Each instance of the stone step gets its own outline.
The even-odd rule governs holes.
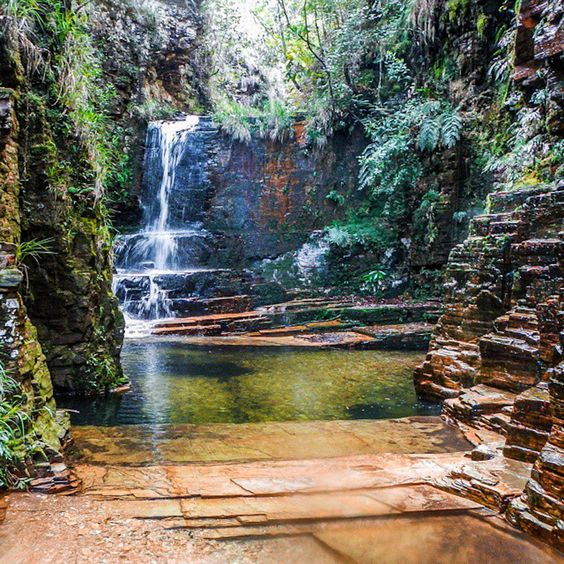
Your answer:
[[[151,332],[155,335],[176,334],[180,335],[209,336],[215,336],[227,333],[240,333],[250,331],[256,331],[270,326],[272,322],[269,318],[255,311],[247,312],[219,314],[165,320],[155,324]]]
[[[552,417],[549,392],[547,385],[543,383],[524,391],[517,396],[512,411],[504,453],[508,457],[529,462],[535,461],[548,438],[552,425]]]
[[[533,339],[533,343],[529,342],[523,338],[495,333],[489,333],[480,339],[480,348],[482,360],[481,371],[481,380],[484,384],[516,393],[520,393],[526,389],[537,384],[541,377],[540,353],[537,342]]]
[[[154,323],[154,328],[168,327],[173,325],[192,326],[200,325],[201,326],[226,323],[236,320],[247,319],[251,319],[261,317],[259,313],[254,311],[249,312],[218,314],[214,314],[203,316],[197,316],[185,318],[180,318]]]
[[[520,228],[526,224],[519,220],[508,220],[510,221],[498,222],[491,222],[490,227],[489,233],[493,235],[511,235],[516,236],[518,233]]]
[[[282,311],[277,305],[266,308],[258,308],[257,311],[271,318],[274,326],[303,325],[311,322],[338,319],[346,323],[373,325],[411,323],[428,321],[433,322],[440,316],[441,306],[439,302],[408,303],[388,303],[361,305],[344,305],[340,303],[328,305],[321,307],[312,307],[298,308],[286,311]]]
[[[504,408],[512,406],[515,400],[516,394],[481,384],[463,391],[457,398],[445,400],[443,408],[445,415],[459,421],[462,421],[471,425],[479,422],[485,416],[502,413]],[[485,422],[490,421],[485,418]]]
[[[182,335],[209,336],[220,335],[222,332],[222,325],[214,324],[212,325],[192,325],[188,326],[182,325],[174,325],[167,327],[154,328],[151,332],[154,335]]]
[[[256,331],[270,327],[272,325],[272,321],[267,316],[258,316],[242,319],[238,319],[228,322],[223,328],[223,333],[245,333],[249,331]]]
[[[487,197],[490,204],[490,209],[492,213],[507,213],[524,204],[533,196],[539,196],[547,193],[547,186],[531,186],[517,190],[502,192],[494,192]]]
[[[540,335],[538,331],[534,330],[528,330],[519,328],[515,328],[507,327],[504,332],[505,336],[513,340],[517,339],[518,340],[523,341],[529,345],[537,347],[540,345]]]
[[[257,309],[262,312],[270,314],[276,314],[297,311],[303,311],[309,309],[314,310],[322,306],[333,307],[341,306],[345,307],[352,304],[352,300],[348,301],[339,299],[313,298],[304,298],[282,303],[263,306]]]
[[[500,213],[498,214],[487,214],[475,216],[470,223],[470,232],[471,236],[483,237],[490,234],[491,225],[494,221],[498,224],[503,224],[504,222],[513,220],[513,213]]]
[[[521,493],[530,475],[531,465],[507,459],[497,454],[493,459],[476,462],[469,461],[464,465],[455,469],[447,476],[438,480],[437,485],[445,490],[477,501],[488,507],[500,511],[504,511],[510,501]]]
[[[558,259],[564,257],[564,242],[559,239],[531,239],[512,245],[512,251],[521,264],[538,266],[558,264]]]
[[[511,419],[509,415],[502,412],[486,415],[480,416],[479,421],[484,427],[495,432],[503,435],[507,434],[509,426]]]
[[[260,331],[248,333],[247,336],[252,337],[279,336],[283,336],[300,334],[311,333],[313,332],[318,333],[329,331],[344,330],[351,326],[350,324],[346,324],[338,320],[334,320],[330,321],[326,321],[314,322],[306,324],[284,327],[260,330]]]
[[[377,348],[399,350],[427,350],[431,337],[433,331],[434,325],[426,323],[405,323],[407,324],[389,325],[380,325],[354,328],[355,332],[372,337],[374,341],[367,347],[372,348]]]

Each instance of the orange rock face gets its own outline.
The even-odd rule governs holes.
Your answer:
[[[535,464],[522,496],[511,503],[507,512],[510,521],[558,546],[563,547],[564,451],[564,371],[562,363],[562,342],[564,311],[562,304],[564,244],[562,234],[564,214],[564,182],[550,185],[539,185],[490,195],[490,213],[473,219],[469,239],[452,251],[447,272],[445,313],[437,325],[426,361],[415,372],[415,384],[421,396],[445,401],[444,415],[456,421],[506,434],[504,456]],[[517,34],[514,78],[526,90],[538,86],[539,76],[535,71],[542,67],[554,78],[562,75],[554,56],[564,51],[561,20],[564,11],[561,4],[529,0],[523,2]],[[557,110],[550,122],[553,133],[561,132],[562,112]],[[561,96],[561,87],[553,80],[545,85],[556,97]]]

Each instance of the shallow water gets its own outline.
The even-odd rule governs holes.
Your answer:
[[[131,381],[132,391],[120,397],[110,397],[93,402],[67,398],[60,402],[63,407],[79,411],[71,414],[74,425],[191,424],[366,419],[382,419],[437,414],[438,407],[417,401],[412,382],[413,369],[423,358],[423,353],[366,351],[316,350],[246,347],[207,348],[190,346],[178,340],[141,340],[127,342],[122,358],[125,371]]]

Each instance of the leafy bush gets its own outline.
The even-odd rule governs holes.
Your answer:
[[[112,126],[108,117],[110,106],[116,95],[114,88],[105,78],[100,56],[95,46],[89,23],[87,4],[76,6],[66,0],[8,0],[4,11],[14,24],[28,75],[42,85],[46,99],[34,99],[35,105],[46,107],[51,119],[66,137],[77,136],[79,147],[71,147],[68,152],[77,154],[82,150],[81,161],[86,159],[92,173],[82,179],[83,186],[76,187],[75,194],[92,192],[98,199],[102,196],[108,176],[121,152],[112,142]],[[55,179],[57,172],[66,172],[60,168],[51,170],[51,178]]]
[[[4,369],[4,365],[0,362],[0,489],[15,488],[24,488],[27,480],[21,476],[23,468],[31,456],[43,453],[42,445],[30,428],[30,420],[24,408],[27,401],[19,385]]]
[[[219,124],[220,128],[227,134],[237,141],[244,143],[251,143],[253,126],[251,122],[252,118],[252,113],[250,109],[238,103],[234,102],[224,101],[218,108],[213,117],[215,123]]]
[[[268,138],[273,141],[283,142],[290,138],[293,134],[294,118],[287,108],[278,101],[271,101],[259,108],[254,108],[246,106],[237,102],[224,100],[214,114],[214,120],[224,132],[236,140],[243,143],[250,143],[253,135],[262,138]]]
[[[363,121],[366,133],[372,141],[365,150],[360,159],[359,189],[368,191],[374,207],[379,209],[377,215],[387,221],[390,227],[397,231],[407,209],[407,199],[422,174],[422,164],[416,149],[426,152],[436,150],[439,146],[450,149],[460,140],[462,125],[461,117],[445,102],[414,97],[392,111],[378,112]]]
[[[339,206],[343,206],[345,203],[345,198],[342,194],[337,191],[333,189],[328,193],[325,197],[327,200],[332,202]]]
[[[386,273],[380,270],[373,270],[362,276],[363,289],[368,292],[375,296],[381,296],[382,292],[382,286],[383,282],[386,278]]]
[[[171,105],[166,103],[150,99],[144,101],[140,104],[133,105],[130,109],[131,113],[141,120],[146,122],[170,119],[173,118],[179,114],[178,109]]]

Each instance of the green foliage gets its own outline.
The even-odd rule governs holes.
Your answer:
[[[243,143],[251,143],[253,134],[260,138],[267,138],[273,141],[283,142],[293,136],[294,119],[289,110],[278,101],[273,101],[266,103],[261,108],[254,108],[232,101],[224,100],[215,113],[214,118],[215,123],[219,124],[222,130],[236,140]]]
[[[224,102],[217,110],[214,114],[214,122],[218,124],[223,131],[237,141],[244,143],[251,143],[253,126],[252,122],[253,116],[250,109],[236,102]]]
[[[512,115],[505,109],[505,123],[501,125],[494,123],[495,130],[481,126],[478,144],[481,150],[479,161],[483,171],[487,173],[500,175],[500,184],[497,189],[513,189],[553,181],[558,175],[562,162],[560,145],[550,139],[546,118],[549,99],[547,89],[541,89],[532,93],[528,103],[520,96],[514,95],[511,104]]]
[[[94,391],[109,391],[125,384],[129,381],[123,375],[116,365],[115,360],[106,356],[101,352],[91,355],[86,364],[86,378],[84,384],[85,389],[83,391],[87,393]]]
[[[27,289],[29,289],[29,270],[30,266],[25,262],[31,259],[38,265],[41,256],[44,255],[54,254],[51,248],[52,244],[56,241],[52,238],[47,238],[40,240],[35,239],[24,242],[20,242],[16,245],[15,258],[16,266],[23,271],[25,278]]]
[[[343,206],[344,205],[346,201],[344,196],[340,193],[334,189],[328,193],[325,197],[327,200],[332,202],[339,206]]]
[[[498,30],[496,37],[497,40],[495,53],[488,70],[488,75],[498,89],[498,99],[500,104],[505,104],[511,87],[511,76],[513,55],[516,36],[516,31],[515,27],[508,29],[503,27]]]
[[[443,110],[436,102],[427,102],[423,108],[423,112],[425,116],[420,126],[418,144],[419,148],[423,151],[431,152],[435,150],[440,146],[449,149],[455,147],[461,137],[462,125],[462,119],[457,113],[449,108]]]
[[[42,445],[31,429],[29,416],[25,408],[27,399],[20,386],[4,369],[4,365],[0,361],[0,490],[10,488],[25,488],[26,480],[22,476],[24,467],[31,457],[43,453]]]
[[[151,99],[147,99],[140,104],[133,105],[130,109],[130,111],[135,117],[144,122],[172,119],[180,113],[173,105]]]
[[[26,259],[31,258],[37,263],[42,255],[53,254],[51,247],[54,242],[54,238],[48,238],[40,240],[36,239],[19,243],[16,245],[15,258],[17,266],[23,266]]]
[[[446,8],[449,21],[453,22],[462,17],[466,14],[471,5],[471,0],[447,0]]]
[[[273,141],[283,142],[290,138],[293,134],[294,116],[282,102],[277,100],[273,100],[264,105],[261,113],[259,119],[260,136],[269,138]]]
[[[254,0],[244,5],[233,0],[206,0],[204,7],[208,23],[208,39],[210,55],[213,64],[212,93],[217,110],[222,112],[226,99],[260,110],[266,102],[277,102],[292,113],[299,112],[307,121],[306,133],[312,144],[322,146],[334,129],[341,129],[366,112],[373,100],[384,101],[402,92],[410,82],[410,72],[400,53],[409,45],[408,26],[412,1],[390,0],[386,2],[373,2],[366,0]],[[241,139],[247,136],[236,122],[230,126]]]
[[[443,269],[428,269],[422,268],[415,276],[411,282],[409,291],[413,298],[417,300],[426,300],[432,298],[436,298],[442,296],[442,288],[444,281],[444,273]],[[432,323],[436,322],[436,319],[431,319]]]
[[[104,75],[100,55],[95,46],[89,24],[87,5],[67,0],[9,0],[5,9],[8,15],[17,25],[17,32],[27,71],[34,85],[41,84],[41,89],[44,93],[42,99],[31,90],[28,94],[28,101],[37,108],[43,105],[58,134],[63,138],[78,140],[69,146],[69,154],[80,160],[84,174],[78,183],[70,184],[68,191],[75,197],[92,194],[97,198],[101,197],[115,163],[119,161],[121,150],[112,140],[112,124],[108,116],[115,96],[114,88]],[[58,189],[69,180],[69,163],[58,163],[54,158],[47,172],[51,185]],[[88,166],[91,173],[85,173]]]
[[[363,284],[362,288],[366,291],[373,295],[378,297],[382,295],[382,289],[383,283],[386,278],[386,273],[380,270],[373,270],[362,276],[362,280]]]
[[[478,16],[476,24],[477,31],[480,37],[483,38],[488,24],[488,18],[483,12],[478,15]]]
[[[351,252],[360,247],[364,249],[378,254],[384,252],[390,245],[393,240],[393,231],[389,228],[385,222],[367,212],[363,214],[355,209],[346,220],[333,223],[326,231],[325,240],[331,246]]]
[[[365,129],[372,142],[366,149],[360,159],[361,168],[359,186],[360,190],[368,190],[371,198],[381,210],[381,216],[388,219],[391,225],[402,219],[405,210],[407,196],[415,186],[422,173],[422,165],[416,149],[423,151],[432,151],[440,147],[453,148],[460,139],[462,128],[462,119],[447,103],[415,97],[392,111],[384,114],[377,112],[370,118],[363,121]]]

